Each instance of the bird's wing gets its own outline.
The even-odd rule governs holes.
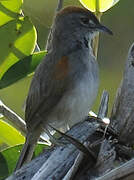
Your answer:
[[[64,94],[68,86],[69,80],[68,74],[69,72],[69,66],[68,57],[64,56],[56,60],[57,59],[53,59],[48,55],[37,68],[37,69],[33,78],[30,88],[26,103],[26,108],[25,117],[28,129],[36,127],[39,122],[40,124],[38,116],[41,116],[43,113],[43,117],[46,117],[53,108],[57,105],[61,98]]]

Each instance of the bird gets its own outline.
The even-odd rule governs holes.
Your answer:
[[[35,146],[42,132],[46,132],[49,136],[51,134],[49,124],[55,128],[60,129],[64,132],[66,132],[68,128],[80,122],[84,121],[96,98],[98,90],[99,84],[99,71],[98,64],[94,55],[93,50],[91,45],[93,37],[99,32],[105,32],[112,35],[112,31],[105,26],[102,25],[94,14],[87,9],[75,6],[68,6],[59,11],[56,15],[53,22],[51,34],[51,38],[49,44],[48,53],[38,66],[35,71],[29,90],[26,102],[25,118],[27,130],[26,139],[25,143],[15,169],[15,171],[21,167],[25,163],[30,162],[34,151]]]

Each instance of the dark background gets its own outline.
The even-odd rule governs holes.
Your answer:
[[[134,0],[120,0],[118,4],[117,4],[112,8],[103,14],[102,19],[101,17],[101,22],[112,30],[115,36],[110,36],[102,34],[101,33],[99,45],[98,59],[100,70],[100,80],[101,78],[99,93],[95,104],[93,108],[94,111],[97,112],[102,91],[105,89],[110,93],[109,113],[110,113],[112,105],[117,88],[119,85],[121,80],[128,51],[130,46],[134,40]],[[38,43],[42,50],[45,48],[45,44],[47,37],[48,31],[51,24],[57,2],[57,0],[24,0],[24,4],[23,8],[25,13],[30,16],[37,29],[38,33]],[[0,91],[0,99],[4,101],[4,103],[12,109],[23,117],[24,113],[22,109],[28,90],[30,83],[31,77],[27,77],[13,85]],[[65,0],[65,5],[71,4],[70,5],[75,4],[80,5],[79,0],[70,1],[72,0]]]

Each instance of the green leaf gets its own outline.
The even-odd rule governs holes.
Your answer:
[[[46,51],[41,51],[43,52],[35,53],[34,54],[27,57],[19,61],[8,69],[8,70],[4,75],[0,81],[0,89],[4,88],[12,84],[21,79],[34,72],[34,71],[37,66],[41,61],[46,54]]]
[[[23,145],[19,145],[12,147],[5,150],[1,152],[0,153],[0,168],[1,166],[0,175],[0,180],[4,179],[10,175],[13,171],[16,165],[16,163],[19,157],[20,153],[21,150]],[[37,156],[42,152],[44,148],[47,149],[49,148],[49,146],[42,144],[38,144],[35,149],[35,156]]]
[[[1,27],[0,28],[0,41],[1,39],[0,47],[0,79],[1,79],[4,73],[14,64],[21,59],[25,57],[30,55],[33,51],[35,47],[36,39],[36,31],[34,27],[28,17],[21,17],[21,18],[11,21]]]
[[[19,14],[21,10],[20,9],[22,5],[22,0],[0,0],[0,26],[1,26],[9,21],[10,21],[18,17],[18,13]]]
[[[79,0],[83,6],[93,12],[104,12],[111,8],[112,7],[118,2],[120,1],[118,0]]]
[[[23,143],[25,138],[24,139],[24,135],[23,137],[19,131],[18,131],[12,126],[2,120],[0,120],[0,141],[4,142],[5,143],[9,146],[13,146],[17,144]]]

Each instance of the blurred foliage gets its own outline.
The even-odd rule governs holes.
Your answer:
[[[12,147],[5,150],[1,152],[0,153],[0,168],[1,166],[0,175],[0,180],[2,180],[9,176],[13,171],[15,169],[16,163],[19,157],[20,153],[21,150],[23,145],[19,145]],[[46,145],[42,144],[38,144],[35,149],[34,155],[33,158],[35,158],[37,156],[41,153],[42,153],[42,152],[44,148],[46,149],[50,148]]]
[[[0,79],[1,79],[5,72],[14,64],[21,59],[25,57],[30,55],[33,51],[35,47],[36,39],[36,31],[33,25],[29,19],[28,17],[20,17],[22,16],[21,9],[22,4],[22,0],[8,0],[6,1],[1,1],[0,4],[0,17],[1,21],[0,26],[0,37],[1,41],[0,46],[0,50],[1,54],[0,59]]]
[[[0,40],[1,38],[0,49],[1,53],[0,60],[0,80],[3,75],[8,69],[10,67],[18,61],[23,58],[31,54],[35,47],[36,38],[36,34],[35,29],[30,21],[28,17],[20,17],[22,18],[17,18],[0,27]]]
[[[33,25],[27,16],[22,16],[21,12],[22,0],[7,0],[5,1],[0,1],[0,19],[2,19],[0,23],[0,37],[1,41],[0,46],[0,88],[4,88],[27,76],[34,72],[35,69],[40,62],[43,58],[47,52],[41,52],[32,54],[36,44],[36,31]],[[0,163],[1,167],[0,175],[0,179],[7,177],[13,170],[17,161],[20,149],[22,146],[16,146],[16,145],[24,143],[25,139],[23,135],[11,125],[8,122],[5,118],[0,120],[0,151],[1,149],[0,158]],[[41,146],[37,146],[36,155],[40,153],[44,145],[39,145]],[[2,118],[1,114],[0,118]],[[11,147],[7,149],[7,147]]]

